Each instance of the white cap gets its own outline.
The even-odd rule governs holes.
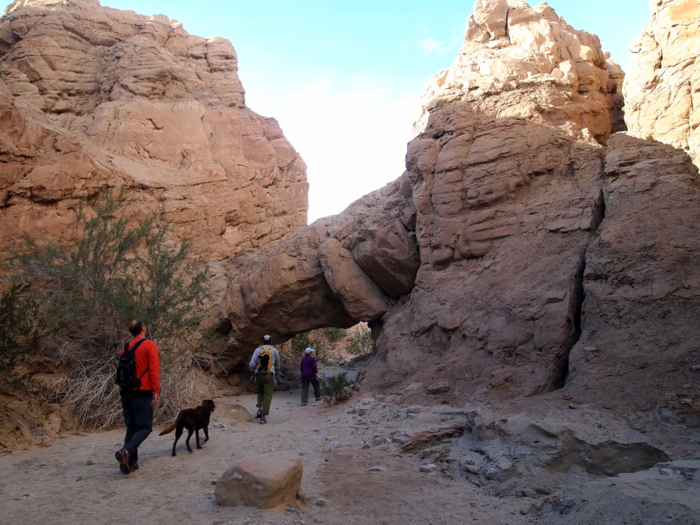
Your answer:
[[[306,348],[305,350],[305,354],[309,354],[315,351],[311,348]]]

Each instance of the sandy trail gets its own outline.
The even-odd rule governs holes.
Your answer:
[[[0,467],[4,473],[0,483],[3,523],[87,525],[97,522],[111,524],[175,523],[214,524],[239,523],[458,523],[458,512],[469,510],[469,523],[486,517],[482,507],[464,502],[469,488],[448,481],[436,473],[421,473],[416,458],[399,455],[387,445],[362,448],[364,443],[378,433],[367,425],[352,424],[346,407],[299,406],[299,391],[275,393],[267,426],[212,417],[210,440],[203,448],[188,454],[181,439],[176,457],[170,456],[174,434],[158,437],[156,428],[140,449],[140,470],[126,476],[120,472],[113,454],[122,444],[123,430],[71,435],[55,440],[51,447],[20,451],[0,457]],[[301,454],[304,467],[302,491],[310,500],[290,509],[267,511],[244,507],[226,508],[216,504],[213,483],[231,463],[245,456],[279,450],[291,450]],[[255,414],[255,396],[247,395],[215,401],[240,404]],[[366,471],[375,465],[387,470]],[[326,506],[316,505],[319,499],[325,499]],[[493,524],[493,511],[491,507],[489,521]]]
[[[402,454],[397,438],[431,428],[445,427],[462,419],[465,409],[443,406],[403,407],[377,402],[365,394],[340,407],[300,406],[300,391],[275,392],[268,424],[238,422],[213,415],[209,442],[189,455],[181,438],[176,458],[171,456],[173,433],[160,437],[156,428],[140,450],[140,469],[125,477],[119,470],[113,453],[122,445],[123,429],[56,438],[51,447],[14,452],[0,457],[0,523],[5,524],[168,524],[181,523],[215,525],[240,524],[450,524],[473,523],[503,525],[541,523],[642,524],[673,523],[696,524],[698,483],[652,471],[623,477],[589,479],[599,502],[573,496],[579,518],[550,503],[560,501],[554,496],[515,497],[469,483],[464,477],[440,471],[424,472],[419,468],[430,460],[418,454]],[[303,463],[302,492],[309,500],[278,510],[218,506],[213,483],[233,461],[255,454],[281,450],[299,452]],[[572,484],[551,487],[565,494],[581,494],[585,476],[577,472],[568,477]],[[255,414],[255,395],[216,399],[217,405],[238,404]],[[464,444],[458,438],[444,443],[456,451]],[[661,491],[674,482],[668,496]],[[534,510],[539,501],[547,504]]]

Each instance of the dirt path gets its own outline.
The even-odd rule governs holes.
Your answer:
[[[170,457],[174,434],[159,437],[155,430],[140,449],[140,470],[125,477],[119,470],[113,453],[121,446],[123,430],[68,436],[55,440],[51,447],[15,452],[0,457],[0,522],[18,524],[171,524],[180,523],[215,525],[238,524],[444,524],[477,523],[500,525],[540,523],[696,523],[692,500],[700,494],[695,483],[668,475],[654,486],[649,476],[628,481],[616,477],[615,490],[634,492],[634,498],[617,496],[588,521],[567,519],[567,507],[556,508],[559,496],[537,494],[519,498],[489,487],[480,487],[442,468],[423,473],[419,468],[435,458],[401,452],[399,443],[408,434],[431,428],[448,427],[464,417],[463,410],[446,406],[406,408],[377,402],[368,396],[360,397],[341,407],[299,406],[299,392],[276,392],[267,425],[223,419],[215,411],[210,430],[210,441],[190,455],[180,440],[177,457]],[[302,490],[309,501],[271,512],[247,507],[226,508],[216,504],[213,483],[231,463],[248,455],[289,449],[300,454],[304,467]],[[676,483],[679,501],[654,504],[654,497],[663,481]],[[217,405],[240,404],[254,414],[255,396],[216,399]],[[608,478],[592,480],[602,502],[614,492]],[[639,494],[662,521],[644,521]],[[593,504],[580,498],[570,500],[583,509],[594,509]],[[444,440],[443,447],[459,449],[459,438]],[[574,472],[570,477],[571,483],[582,483],[584,473]],[[570,489],[554,486],[550,492]],[[615,504],[633,508],[613,509]],[[451,465],[449,457],[442,465]]]

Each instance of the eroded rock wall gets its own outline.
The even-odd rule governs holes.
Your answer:
[[[125,187],[135,202],[134,213],[156,212],[159,225],[170,224],[176,237],[192,236],[196,252],[208,261],[225,259],[243,250],[259,248],[305,225],[307,206],[306,166],[273,119],[259,116],[244,105],[244,91],[237,74],[237,55],[230,42],[220,38],[206,39],[187,34],[180,23],[161,15],[150,17],[103,7],[95,0],[21,0],[10,5],[0,25],[0,246],[25,234],[62,240],[71,230],[77,203],[91,204],[105,189]]]
[[[270,331],[278,343],[296,333],[322,326],[344,326],[363,320],[370,322],[378,347],[365,375],[363,386],[404,402],[494,401],[544,395],[564,388],[566,398],[614,410],[630,419],[649,414],[639,428],[660,428],[653,409],[659,402],[675,411],[681,398],[689,406],[698,401],[693,381],[700,359],[700,273],[697,223],[700,218],[700,178],[688,154],[671,146],[612,132],[620,112],[616,100],[621,74],[613,73],[593,35],[571,30],[545,3],[531,8],[518,0],[477,2],[458,63],[428,90],[418,134],[408,147],[405,172],[395,183],[358,201],[341,215],[322,220],[258,254],[251,254],[231,262],[228,298],[217,321],[230,355],[246,356],[262,334]],[[493,75],[469,60],[491,56]],[[520,42],[538,44],[524,54],[513,43],[516,34]],[[380,272],[373,263],[385,258]],[[543,42],[542,35],[558,35]]]
[[[630,130],[634,135],[643,138],[651,138],[687,151],[694,160],[695,164],[700,166],[700,48],[700,4],[695,0],[655,0],[650,3],[652,10],[651,20],[631,45],[632,57],[623,90],[625,98],[625,119]]]

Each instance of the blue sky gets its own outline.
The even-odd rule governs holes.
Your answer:
[[[161,13],[181,22],[189,33],[205,37],[221,36],[231,41],[238,54],[240,76],[246,91],[246,103],[253,111],[278,119],[288,139],[307,162],[310,187],[309,221],[341,211],[354,200],[390,182],[403,173],[406,144],[410,138],[410,125],[423,87],[432,74],[451,65],[463,38],[467,17],[472,13],[472,1],[440,0],[357,0],[350,2],[311,0],[198,0],[100,0],[103,5],[148,15]],[[627,49],[651,15],[646,0],[549,0],[549,5],[572,26],[598,35],[604,47],[625,70],[630,55]]]

